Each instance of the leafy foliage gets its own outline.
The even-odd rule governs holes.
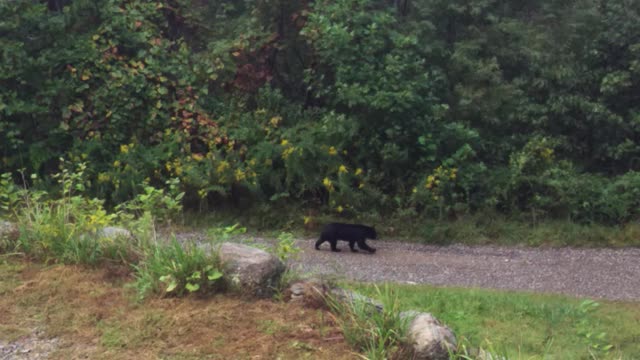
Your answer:
[[[138,297],[143,298],[152,293],[159,293],[169,295],[180,296],[187,292],[192,293],[196,292],[205,293],[220,288],[222,274],[218,269],[218,260],[213,256],[209,256],[202,250],[196,247],[181,244],[174,238],[170,244],[157,244],[150,247],[147,252],[147,256],[135,268],[136,281],[134,285],[138,292]]]
[[[0,159],[4,173],[22,169],[43,179],[42,188],[53,187],[47,176],[57,171],[60,156],[87,164],[87,192],[105,199],[107,208],[139,196],[151,196],[148,187],[177,187],[175,200],[202,211],[232,201],[234,205],[296,201],[346,217],[363,211],[410,212],[443,218],[488,210],[527,214],[533,223],[547,216],[585,222],[624,223],[639,216],[634,197],[638,187],[640,65],[640,5],[629,0],[558,2],[551,1],[435,0],[394,1],[373,0],[232,2],[227,0],[121,1],[72,0],[54,6],[23,0],[0,3]]]

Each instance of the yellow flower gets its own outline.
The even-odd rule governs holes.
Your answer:
[[[432,188],[434,183],[436,180],[434,176],[432,175],[431,175],[427,177],[427,182],[425,184],[425,188],[430,189]]]
[[[304,216],[304,224],[307,225],[310,221],[311,223],[311,217],[309,216]]]
[[[360,189],[362,189],[364,187],[364,183],[360,183],[358,187]]]
[[[412,190],[412,193],[417,193],[417,189],[415,186]]]
[[[541,157],[546,160],[551,160],[553,156],[554,152],[554,150],[550,148],[545,148],[541,150]]]
[[[336,151],[335,147],[331,146],[328,151],[329,155],[334,156],[337,154],[337,149]]]
[[[293,147],[289,147],[285,149],[282,154],[282,158],[286,160],[295,150],[297,148]]]
[[[282,119],[283,118],[279,116],[275,116],[270,119],[270,123],[273,127],[277,127],[281,121]]]
[[[333,185],[330,179],[326,177],[323,179],[323,183],[326,188],[330,191],[333,191],[334,189]]]
[[[348,173],[348,171],[346,167],[347,166],[341,165],[340,165],[339,169],[339,173]]]
[[[363,170],[361,168],[357,168],[355,172],[355,175],[359,175],[363,173]]]
[[[221,173],[225,171],[225,170],[229,168],[229,163],[225,161],[221,161],[217,167],[216,170],[217,173]]]
[[[203,156],[203,155],[198,153],[194,153],[193,155],[192,153],[192,158],[197,161],[202,161],[204,157]]]
[[[106,173],[99,173],[98,175],[98,179],[97,179],[99,183],[106,183],[110,181],[110,176]]]
[[[289,143],[288,140],[284,139],[281,141],[281,145],[284,146],[285,146]]]
[[[206,197],[207,193],[207,191],[203,189],[199,189],[201,190],[198,190],[198,196],[202,199],[204,199]]]
[[[342,206],[339,206],[336,208],[337,212],[342,213],[343,211],[344,210]]]
[[[115,162],[114,160],[113,166],[117,168],[118,166],[119,168],[121,164],[120,161],[116,160]]]
[[[235,174],[236,181],[240,182],[246,178],[246,175],[244,171],[240,169],[236,169]]]
[[[129,146],[125,144],[124,144],[120,146],[120,152],[124,154],[128,153],[129,151]]]

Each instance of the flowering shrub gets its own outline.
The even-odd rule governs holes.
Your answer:
[[[247,199],[263,205],[285,200],[322,208],[333,215],[351,215],[363,211],[424,211],[442,216],[486,209],[593,221],[624,222],[639,213],[619,189],[634,193],[638,154],[638,58],[640,54],[636,9],[616,0],[598,6],[544,0],[524,5],[516,0],[498,7],[494,2],[473,1],[387,2],[379,0],[257,1],[252,2],[105,0],[97,7],[91,0],[66,1],[0,1],[0,166],[3,172],[38,174],[41,188],[54,192],[56,183],[48,177],[58,170],[61,156],[85,165],[85,193],[105,200],[105,209],[153,192],[175,179],[185,205],[203,210],[227,200]],[[5,210],[16,201],[15,190],[6,185],[0,203]],[[607,187],[605,178],[620,188]],[[9,175],[2,182],[19,180]]]

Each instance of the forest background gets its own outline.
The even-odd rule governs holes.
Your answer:
[[[0,1],[0,163],[4,190],[14,183],[55,191],[60,186],[52,176],[63,163],[83,164],[85,193],[104,200],[111,208],[142,193],[150,186],[184,193],[183,203],[192,210],[210,211],[223,208],[258,209],[266,213],[283,206],[294,206],[299,221],[312,222],[314,214],[350,218],[365,214],[446,220],[491,214],[537,223],[544,219],[583,224],[623,225],[635,222],[640,214],[640,15],[640,2],[629,0],[516,0],[243,0],[59,0],[37,1]],[[11,208],[11,190],[0,193],[3,209]]]

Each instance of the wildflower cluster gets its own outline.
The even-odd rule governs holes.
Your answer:
[[[280,144],[283,148],[282,157],[283,160],[287,160],[290,156],[291,155],[297,151],[300,156],[302,153],[302,149],[296,147],[289,143],[288,139],[283,139]]]
[[[439,201],[444,200],[442,196],[449,196],[453,194],[458,174],[458,168],[446,168],[442,166],[438,166],[433,172],[433,173],[427,176],[423,183],[424,184],[421,191],[417,186],[413,188],[412,192],[414,195],[424,194],[421,196],[426,196],[426,201]]]
[[[440,166],[435,169],[433,174],[428,176],[425,183],[425,189],[434,189],[438,187],[441,183],[449,181],[455,181],[457,174],[457,169],[455,168],[447,169]]]

